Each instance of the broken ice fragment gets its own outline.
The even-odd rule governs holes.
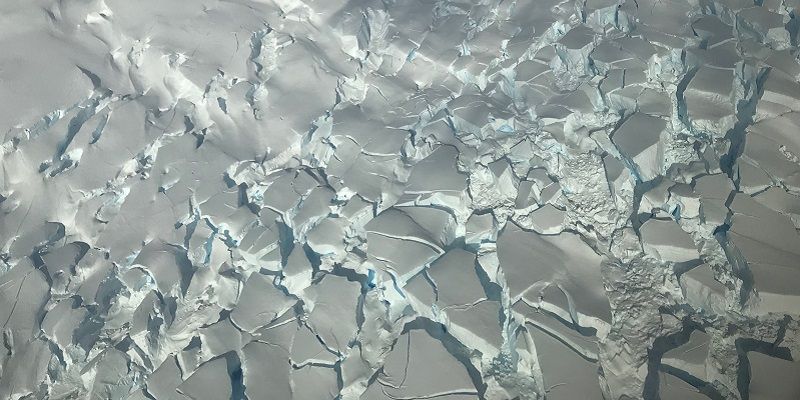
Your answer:
[[[648,220],[641,226],[640,230],[643,246],[646,252],[661,260],[677,262],[684,262],[694,260],[699,258],[699,254],[694,243],[688,233],[684,232],[676,222],[670,219],[657,219],[653,218]]]
[[[660,139],[666,125],[665,121],[659,118],[640,113],[635,113],[624,121],[612,135],[612,140],[624,155],[629,166],[641,181],[649,181],[661,173],[661,164],[662,152]]]
[[[246,332],[252,332],[259,328],[268,324],[290,309],[295,302],[294,300],[275,286],[270,278],[259,273],[253,273],[246,281],[242,290],[236,307],[231,314],[231,321],[239,328]]]

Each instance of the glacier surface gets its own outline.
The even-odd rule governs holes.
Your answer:
[[[0,10],[0,399],[260,400],[391,399],[493,400],[660,399],[797,400],[800,393],[800,0],[6,0]]]

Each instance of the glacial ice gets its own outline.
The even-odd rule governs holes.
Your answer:
[[[797,400],[800,396],[800,6],[797,0],[276,0],[139,1],[107,0],[9,0],[0,5],[0,338],[0,399],[259,400],[485,399],[489,400],[660,399]]]

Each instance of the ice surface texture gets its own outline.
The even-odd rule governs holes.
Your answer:
[[[556,400],[709,399],[800,400],[800,87],[798,0],[3,0],[0,11],[0,400],[41,399],[221,400],[543,399]]]

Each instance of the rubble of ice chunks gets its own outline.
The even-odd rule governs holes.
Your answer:
[[[82,2],[37,1],[1,6],[0,73],[2,140],[0,191],[0,319],[3,323],[0,357],[0,399],[577,399],[796,399],[800,351],[800,122],[799,3],[791,0],[491,0],[341,1],[299,0],[180,2],[97,0]]]

